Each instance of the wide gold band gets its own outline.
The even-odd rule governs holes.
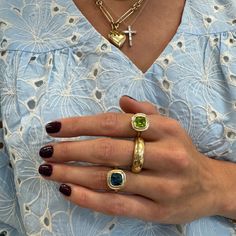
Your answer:
[[[136,139],[135,137],[134,153],[133,157],[133,161],[132,165],[131,170],[133,173],[140,173],[142,169],[144,162],[144,153],[145,145],[144,141],[141,137],[137,137]]]

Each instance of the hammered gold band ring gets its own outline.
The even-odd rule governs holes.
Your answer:
[[[144,140],[140,137],[136,137],[138,138],[135,138],[134,152],[133,157],[133,161],[132,165],[131,170],[133,173],[140,173],[143,167],[144,161],[144,153],[145,145]]]

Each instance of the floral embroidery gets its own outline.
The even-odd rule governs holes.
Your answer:
[[[78,207],[67,201],[58,193],[57,184],[45,180],[39,175],[37,170],[42,161],[38,154],[39,147],[57,140],[47,136],[43,126],[49,121],[63,117],[84,115],[110,111],[120,112],[119,99],[122,95],[128,95],[139,100],[149,101],[156,105],[161,114],[178,120],[191,137],[198,150],[213,158],[236,162],[236,19],[235,15],[236,3],[232,0],[187,0],[181,24],[176,34],[159,57],[145,73],[141,72],[131,61],[97,32],[76,7],[72,0],[20,0],[14,1],[0,0],[0,88],[1,114],[3,125],[0,134],[0,142],[3,147],[0,152],[0,234],[14,235],[83,235],[135,235],[139,236],[164,235],[201,235],[212,236],[216,234],[225,235],[235,234],[232,224],[222,217],[210,217],[201,219],[185,225],[165,225],[120,217],[112,217]]]

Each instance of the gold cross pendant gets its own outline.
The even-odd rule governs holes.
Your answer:
[[[129,29],[122,32],[128,35],[129,42],[129,46],[132,47],[133,43],[132,42],[132,38],[133,34],[136,34],[137,32],[132,30],[130,25],[129,24],[128,28]]]

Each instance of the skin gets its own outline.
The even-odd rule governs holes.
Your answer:
[[[95,140],[56,143],[52,144],[54,149],[53,157],[45,160],[52,165],[53,171],[51,176],[46,179],[66,184],[71,187],[72,193],[67,199],[83,207],[92,209],[106,214],[133,217],[149,221],[172,224],[185,223],[205,216],[218,215],[234,218],[236,214],[235,205],[233,200],[236,188],[235,183],[236,164],[210,159],[197,151],[190,138],[177,121],[159,115],[152,104],[145,102],[139,102],[124,96],[120,101],[120,106],[126,113],[106,113],[93,116],[68,118],[60,120],[62,126],[60,131],[52,136],[57,137],[98,136]],[[147,113],[151,124],[147,131],[142,132],[142,136],[145,140],[145,158],[144,167],[141,173],[135,174],[129,171],[132,161],[134,142],[123,138],[134,138],[137,134],[132,128],[130,122],[132,115],[138,112]],[[106,180],[107,172],[115,166],[125,166],[126,170],[127,182],[122,192],[132,193],[128,195],[113,192],[107,187]],[[95,163],[100,166],[72,166],[67,164],[68,161],[78,161]],[[101,193],[97,190],[106,190]]]
[[[138,68],[144,72],[147,70],[160,55],[166,46],[173,37],[180,23],[185,2],[185,0],[180,0],[173,2],[173,0],[149,0],[145,8],[132,26],[132,29],[137,31],[137,34],[133,38],[133,45],[131,49],[128,45],[128,43],[123,46],[121,50]],[[110,25],[104,16],[94,2],[94,0],[73,0],[83,14],[94,27],[100,33],[106,38],[111,29]],[[115,14],[114,19],[116,19],[129,9],[132,4],[136,0],[128,1],[104,0],[109,9]],[[126,25],[122,24],[120,28],[125,31],[130,23],[129,19],[132,21],[132,17],[127,19]]]
[[[124,96],[120,101],[120,105],[124,113],[120,114],[106,113],[93,116],[68,118],[60,120],[62,126],[60,131],[52,136],[59,137],[97,136],[97,139],[77,142],[62,142],[52,144],[54,150],[52,158],[44,159],[53,167],[52,175],[45,179],[67,184],[71,189],[71,195],[67,199],[83,207],[108,214],[138,218],[143,220],[174,224],[185,223],[205,216],[218,215],[236,219],[236,204],[234,198],[236,194],[236,166],[232,163],[210,159],[197,151],[191,139],[177,121],[159,115],[154,106],[146,102],[139,102]],[[149,0],[147,6],[135,24],[135,29],[141,33],[145,27],[145,34],[140,33],[136,34],[132,51],[126,45],[120,50],[127,56],[144,72],[162,52],[175,33],[179,25],[184,5],[184,0],[176,1],[174,5],[172,0]],[[133,139],[138,135],[131,127],[130,122],[132,115],[138,112],[147,114],[151,124],[147,131],[141,132],[145,142],[144,167],[141,173],[135,174],[129,171],[132,161],[134,145]],[[75,3],[96,29],[105,37],[110,30],[110,26],[96,7],[94,3],[88,5],[88,0],[75,0]],[[111,192],[106,183],[106,174],[115,166],[121,166],[126,168],[127,181],[123,191],[131,194],[127,195]],[[121,15],[128,7],[130,1],[106,1],[112,9],[116,9],[117,15]],[[66,163],[70,161],[91,162],[100,166],[72,166]],[[153,32],[153,24],[158,25]],[[101,193],[97,190],[106,190]]]

